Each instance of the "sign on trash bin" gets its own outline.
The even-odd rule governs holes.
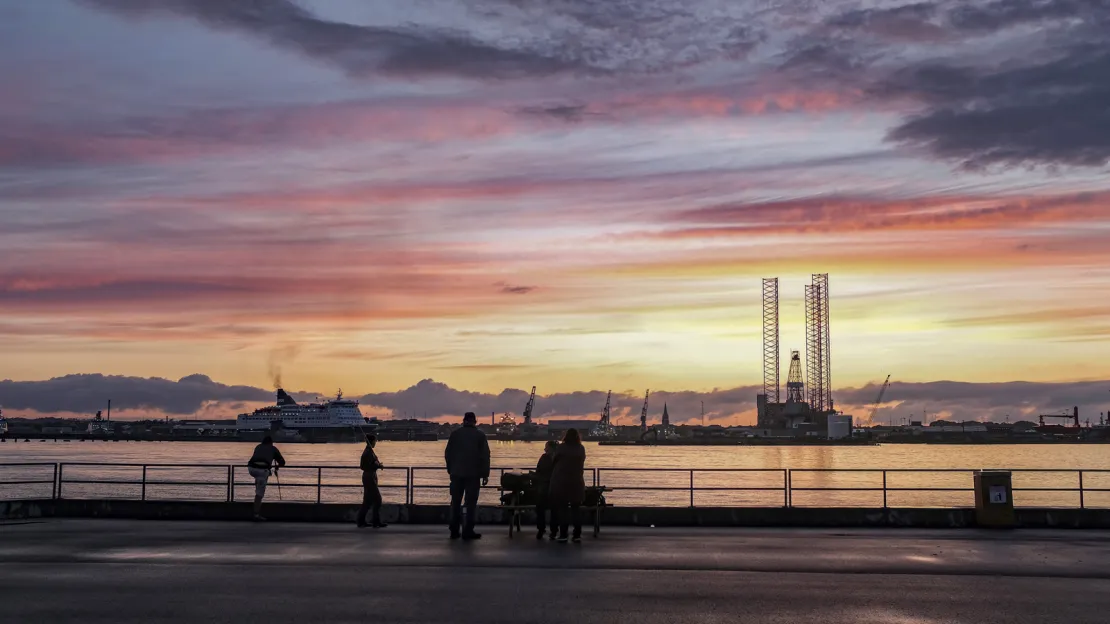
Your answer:
[[[1005,504],[1007,501],[1007,494],[1005,486],[989,486],[989,501],[993,504]]]

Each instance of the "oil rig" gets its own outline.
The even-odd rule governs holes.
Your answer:
[[[829,285],[828,274],[813,274],[809,285],[805,285],[805,362],[804,377],[800,351],[792,350],[789,365],[785,401],[780,392],[780,339],[779,278],[765,278],[762,283],[763,301],[763,391],[757,397],[757,425],[761,428],[781,430],[802,428],[822,432],[827,430],[830,416],[836,416],[832,394],[831,371]]]

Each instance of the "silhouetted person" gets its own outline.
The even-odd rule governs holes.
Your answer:
[[[552,477],[550,482],[553,526],[558,521],[559,534],[558,541],[566,543],[568,536],[568,523],[572,520],[574,526],[573,541],[581,541],[581,523],[580,508],[585,495],[585,484],[583,474],[586,455],[578,430],[572,428],[567,431],[562,442],[558,447],[553,457]]]
[[[546,518],[550,503],[550,484],[553,466],[553,456],[559,445],[554,441],[550,439],[545,445],[544,452],[539,459],[534,473],[536,496],[537,539],[542,539],[546,530]],[[555,518],[552,516],[551,529],[551,539],[555,539],[556,533]]]
[[[383,528],[388,526],[380,520],[380,512],[383,500],[378,485],[377,471],[384,468],[373,449],[376,445],[376,436],[367,434],[365,447],[360,460],[360,467],[362,471],[362,482],[364,490],[363,501],[357,516],[357,527],[371,526],[375,528]],[[366,522],[366,514],[372,509],[371,522],[368,526]]]
[[[265,521],[260,512],[262,503],[271,469],[276,473],[279,468],[285,466],[286,462],[279,450],[275,447],[271,436],[267,435],[255,448],[251,458],[248,463],[248,472],[255,480],[255,494],[253,506],[254,521]]]
[[[478,539],[482,536],[474,531],[480,485],[487,485],[490,471],[490,452],[486,436],[476,427],[476,415],[472,412],[467,412],[464,416],[462,427],[453,431],[445,448],[445,458],[447,470],[450,476],[450,535],[452,539]],[[460,535],[461,513],[461,504],[465,494],[466,522]]]

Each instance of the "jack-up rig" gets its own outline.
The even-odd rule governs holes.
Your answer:
[[[810,283],[804,288],[806,317],[805,334],[805,368],[803,377],[801,354],[797,350],[791,351],[785,403],[780,400],[780,307],[778,278],[765,278],[762,282],[763,304],[763,391],[757,397],[758,427],[770,429],[796,429],[803,427],[822,435],[827,430],[829,417],[837,415],[832,397],[829,280],[827,274],[812,274]]]

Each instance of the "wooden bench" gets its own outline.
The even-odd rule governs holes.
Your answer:
[[[525,512],[537,510],[535,504],[522,504],[518,501],[523,493],[519,491],[507,490],[502,491],[511,493],[511,499],[509,503],[501,503],[500,508],[509,512],[509,536],[513,537],[514,531],[521,532],[521,519]],[[593,512],[593,537],[598,537],[600,533],[602,513],[605,508],[614,506],[607,503],[601,505],[580,507],[580,511]],[[603,494],[613,489],[605,487],[596,488]]]

